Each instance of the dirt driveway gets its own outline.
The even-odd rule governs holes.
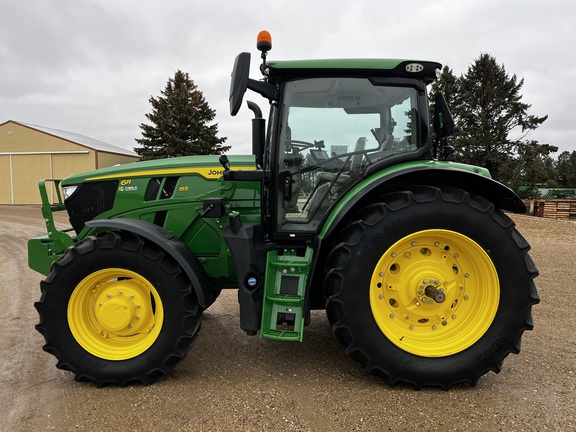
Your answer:
[[[55,369],[55,358],[42,351],[43,337],[33,329],[38,317],[33,304],[39,297],[40,275],[27,268],[26,240],[45,233],[38,207],[0,206],[0,431],[198,431],[378,431],[382,430],[543,431],[576,431],[576,227],[576,223],[513,215],[520,230],[532,245],[532,256],[542,275],[536,280],[542,302],[533,309],[535,330],[524,334],[521,354],[508,357],[500,374],[491,373],[481,378],[476,388],[457,387],[445,392],[433,389],[418,391],[403,386],[391,387],[375,377],[366,375],[358,365],[350,360],[333,336],[323,312],[314,312],[311,325],[305,331],[303,343],[278,342],[245,336],[239,328],[236,292],[225,292],[205,314],[202,329],[196,344],[183,362],[166,378],[150,386],[112,387],[98,389],[94,385],[74,382],[71,374]]]

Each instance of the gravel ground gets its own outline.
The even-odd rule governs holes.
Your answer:
[[[460,386],[445,392],[433,388],[417,391],[405,386],[392,387],[367,374],[347,356],[332,334],[323,311],[313,312],[311,325],[305,331],[303,343],[280,342],[247,336],[240,330],[235,292],[225,292],[204,315],[203,326],[196,344],[183,362],[167,377],[150,386],[110,387],[99,389],[91,384],[73,382],[71,374],[55,368],[55,358],[42,351],[43,337],[33,329],[38,317],[32,303],[39,298],[40,275],[27,268],[26,239],[45,233],[39,208],[30,206],[0,206],[0,236],[1,240],[0,281],[0,431],[107,431],[112,430],[135,431],[343,431],[408,430],[517,431],[576,431],[576,318],[572,304],[576,275],[576,223],[513,215],[519,229],[532,245],[532,256],[542,274],[536,279],[542,303],[533,308],[535,330],[524,334],[521,354],[508,357],[500,374],[490,373],[481,378],[476,387]]]

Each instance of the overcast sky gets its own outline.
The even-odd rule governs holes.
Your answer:
[[[453,0],[353,1],[347,0],[228,0],[26,0],[20,1],[0,0],[0,123],[13,120],[79,133],[120,147],[132,149],[141,135],[140,125],[152,108],[147,99],[158,96],[177,69],[188,72],[217,114],[220,136],[226,136],[232,153],[246,153],[250,150],[251,113],[244,104],[236,118],[229,115],[228,96],[230,74],[235,56],[244,50],[252,53],[252,78],[260,78],[257,67],[260,60],[255,45],[257,33],[264,28],[271,33],[274,45],[268,59],[293,59],[355,57],[410,58],[437,61],[452,68],[456,76],[465,73],[471,63],[483,53],[491,54],[508,72],[524,79],[523,101],[532,105],[530,113],[538,116],[549,115],[549,119],[527,138],[571,151],[576,150],[576,36],[573,29],[576,10],[574,0],[489,0],[475,1]],[[247,94],[265,110],[266,102],[255,94]]]

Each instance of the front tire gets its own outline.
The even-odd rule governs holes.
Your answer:
[[[202,312],[189,281],[178,264],[159,247],[146,242],[136,234],[109,232],[95,237],[88,237],[71,248],[53,265],[51,273],[41,284],[42,294],[40,301],[35,304],[41,319],[36,328],[46,339],[43,349],[57,357],[57,367],[75,373],[75,380],[95,382],[98,386],[113,384],[124,386],[134,383],[149,383],[169,372],[182,360],[193,344],[199,330]]]
[[[434,386],[446,389],[458,383],[475,385],[480,376],[491,370],[499,373],[503,359],[511,352],[519,353],[522,331],[532,329],[531,306],[539,301],[533,279],[539,274],[528,254],[529,245],[515,229],[512,221],[486,200],[457,189],[442,189],[416,186],[413,190],[386,195],[382,202],[366,207],[355,221],[344,230],[328,259],[330,269],[325,280],[327,314],[335,334],[350,356],[361,363],[368,372],[387,378],[391,384],[405,382],[416,388]]]

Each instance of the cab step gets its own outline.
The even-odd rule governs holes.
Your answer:
[[[302,341],[304,325],[304,306],[306,283],[310,268],[312,257],[312,249],[307,247],[304,256],[298,255],[295,250],[286,249],[280,253],[276,250],[267,253],[266,276],[265,280],[262,319],[260,333],[261,337],[278,340],[297,341]]]

